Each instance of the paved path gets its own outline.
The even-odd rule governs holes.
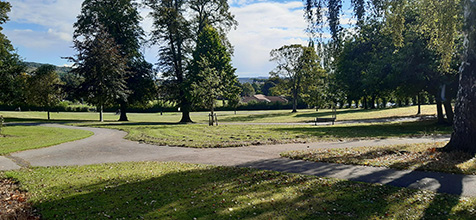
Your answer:
[[[51,147],[14,153],[6,157],[0,157],[0,170],[17,169],[21,166],[61,166],[94,164],[112,162],[139,161],[172,161],[230,166],[249,167],[310,175],[323,176],[374,183],[378,183],[429,190],[466,196],[476,196],[476,176],[470,175],[461,175],[414,171],[400,171],[391,169],[359,166],[298,161],[280,158],[279,153],[290,150],[301,150],[323,148],[335,148],[365,146],[373,146],[442,141],[448,140],[449,136],[440,136],[417,138],[397,138],[373,140],[313,143],[309,144],[291,144],[212,149],[201,149],[159,146],[139,143],[123,139],[126,133],[121,131],[98,128],[75,127],[60,125],[46,124],[49,126],[87,130],[94,132],[94,135],[88,138]]]

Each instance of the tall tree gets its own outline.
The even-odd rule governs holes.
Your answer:
[[[28,79],[27,86],[28,93],[27,96],[27,103],[41,107],[43,107],[47,112],[47,117],[49,121],[51,119],[50,114],[51,109],[58,104],[61,100],[62,96],[61,85],[61,81],[56,71],[56,67],[52,65],[42,65],[34,72],[31,75]]]
[[[0,103],[10,105],[19,103],[23,101],[22,87],[22,83],[20,75],[25,69],[20,58],[11,43],[6,36],[2,33],[3,27],[0,26],[0,94]],[[0,25],[2,25],[9,20],[8,15],[11,9],[10,3],[4,1],[0,1]]]
[[[93,37],[87,37],[81,40],[74,40],[74,46],[78,53],[75,58],[69,58],[75,63],[73,72],[83,77],[84,79],[79,88],[79,93],[90,103],[96,105],[100,116],[99,120],[103,122],[103,112],[104,106],[112,104],[117,100],[125,100],[128,94],[124,77],[127,67],[127,61],[122,55],[114,40],[108,33],[103,30]]]
[[[316,76],[322,72],[319,63],[319,59],[314,48],[295,44],[296,45],[287,45],[277,49],[273,49],[270,54],[271,56],[271,60],[277,63],[276,71],[271,73],[271,77],[276,77],[280,76],[286,78],[288,82],[286,86],[290,91],[293,98],[293,108],[292,112],[297,112],[297,102],[300,95],[305,90],[303,86],[307,83],[318,83]]]
[[[189,78],[192,83],[193,94],[195,103],[201,104],[210,110],[212,115],[214,113],[214,109],[216,101],[218,97],[234,97],[240,92],[238,87],[235,85],[238,83],[235,71],[231,64],[231,57],[227,49],[222,43],[222,41],[218,33],[213,27],[206,25],[199,34],[196,47],[193,53],[193,59],[190,66],[190,76]]]
[[[449,68],[452,55],[453,55],[454,39],[458,32],[458,25],[462,17],[464,39],[464,57],[459,71],[460,77],[455,109],[455,113],[453,126],[454,130],[450,141],[444,149],[448,151],[453,151],[458,150],[472,153],[476,153],[476,63],[476,31],[475,27],[476,15],[476,0],[449,0],[445,1],[425,0],[412,1],[400,0],[398,1],[390,1],[391,5],[387,19],[391,25],[391,29],[396,37],[394,38],[397,45],[402,42],[402,37],[403,25],[405,21],[404,16],[405,8],[408,3],[416,3],[425,14],[419,17],[421,26],[420,30],[430,34],[431,44],[442,56],[441,63],[442,68]],[[341,0],[329,0],[325,1],[315,0],[308,0],[306,3],[306,18],[310,21],[312,28],[323,22],[321,11],[322,7],[314,7],[317,6],[322,6],[322,2],[329,2],[329,4],[336,2],[341,2]],[[339,9],[335,7],[329,7],[329,13],[339,13]],[[336,19],[336,16],[329,16],[329,22],[332,30],[333,23]],[[385,2],[382,0],[370,0],[371,3],[376,2]],[[333,35],[338,33],[333,31]]]
[[[119,121],[127,121],[127,105],[134,104],[144,103],[154,98],[156,94],[152,65],[146,62],[143,55],[140,50],[143,40],[144,32],[140,24],[142,18],[138,11],[139,4],[134,0],[85,0],[82,5],[82,9],[77,21],[74,25],[75,29],[74,36],[75,38],[95,35],[99,32],[101,27],[111,36],[118,48],[121,56],[127,59],[127,71],[123,75],[130,93],[126,100],[116,100],[119,102],[121,111]]]
[[[223,0],[204,1],[200,0],[146,0],[145,2],[152,10],[150,14],[154,21],[151,41],[160,46],[159,53],[159,69],[164,79],[162,87],[166,92],[166,98],[170,101],[176,102],[182,111],[182,117],[180,122],[185,123],[192,122],[190,114],[193,104],[193,94],[191,84],[189,77],[188,65],[194,47],[201,31],[208,24],[218,30],[223,42],[228,42],[226,39],[226,31],[236,24],[234,18],[230,13],[227,1]]]

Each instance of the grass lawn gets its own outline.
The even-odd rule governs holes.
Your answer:
[[[424,144],[400,145],[390,146],[368,147],[343,148],[339,149],[327,149],[283,152],[281,156],[293,159],[306,160],[310,161],[349,164],[383,167],[398,169],[405,169],[444,172],[476,175],[476,158],[469,154],[461,152],[454,152],[448,153],[438,151],[447,143],[426,143]]]
[[[441,134],[451,134],[452,128],[448,126],[439,126],[433,121],[424,121],[422,122],[410,122],[375,124],[350,124],[330,126],[288,125],[247,125],[233,124],[220,125],[215,127],[201,124],[189,124],[185,125],[177,124],[149,123],[131,123],[120,124],[116,123],[102,124],[98,123],[88,124],[81,124],[85,126],[94,126],[122,130],[128,132],[126,139],[160,145],[191,147],[230,147],[260,144],[298,143],[324,141],[333,141],[343,139],[368,139],[411,136],[417,136]]]
[[[291,113],[291,110],[248,111],[237,111],[236,116],[233,111],[221,111],[217,112],[219,122],[233,123],[236,122],[259,123],[294,123],[314,121],[316,117],[332,117],[332,111],[328,109],[322,109],[317,112],[311,108],[306,110],[299,110],[298,113]],[[357,109],[337,109],[337,121],[350,120],[357,120],[380,119],[406,117],[415,116],[417,109],[416,105],[411,107],[406,107],[386,109],[375,109],[371,110]],[[177,112],[168,112],[163,114],[157,113],[128,113],[129,120],[132,122],[149,122],[174,123],[179,121],[181,117],[181,113]],[[99,117],[98,113],[88,112],[62,112],[51,114],[52,121],[97,121]],[[25,111],[21,112],[3,111],[0,114],[4,116],[7,122],[18,121],[45,121],[47,116],[46,112],[33,112]],[[198,123],[208,123],[208,112],[191,112],[191,118]],[[436,115],[436,110],[435,105],[422,105],[422,115]],[[105,121],[117,121],[119,116],[114,113],[104,113]]]
[[[32,149],[42,148],[62,143],[85,138],[91,136],[93,133],[89,131],[86,131],[74,129],[69,129],[48,127],[32,126],[4,126],[2,129],[2,136],[0,136],[0,155],[4,155],[9,153]]]
[[[476,219],[476,199],[403,188],[300,175],[250,169],[171,163],[142,162],[138,163],[105,164],[74,167],[35,168],[26,170],[4,172],[5,176],[19,181],[21,189],[29,192],[29,200],[45,219],[224,219],[423,219]]]

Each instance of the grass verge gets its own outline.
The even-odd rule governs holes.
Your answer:
[[[292,174],[241,168],[220,167],[174,163],[141,162],[137,163],[106,164],[72,167],[34,168],[30,170],[12,171],[6,172],[5,176],[19,181],[21,188],[29,192],[30,200],[44,219],[225,219],[423,219],[476,219],[475,198],[460,198],[455,196],[395,187]]]
[[[370,166],[394,168],[395,169],[433,171],[440,172],[466,174],[476,175],[476,158],[470,154],[461,152],[440,152],[439,149],[443,147],[446,143],[424,143],[422,144],[403,145],[370,147],[362,147],[331,149],[326,149],[298,151],[283,152],[281,156],[293,159],[305,160],[309,161],[348,164]]]
[[[2,136],[0,136],[0,155],[4,155],[10,153],[32,149],[42,148],[85,138],[91,136],[93,132],[81,130],[73,129],[55,128],[51,127],[31,126],[6,126],[2,128]]]
[[[228,124],[215,127],[201,124],[189,124],[185,125],[177,124],[159,124],[149,123],[119,124],[115,123],[107,124],[78,124],[85,126],[92,126],[123,130],[129,133],[126,138],[135,141],[145,142],[151,144],[200,148],[207,147],[229,147],[253,145],[314,142],[321,141],[332,141],[344,139],[368,139],[411,136],[418,136],[444,134],[451,134],[452,128],[448,126],[442,126],[438,125],[433,121],[420,121],[418,122],[388,123],[384,124],[350,124],[331,126],[287,125],[234,125]]]
[[[331,117],[334,113],[329,109],[322,109],[318,111],[311,109],[304,109],[292,114],[290,110],[266,110],[244,111],[228,111],[217,111],[219,123],[225,122],[230,123],[240,122],[253,123],[300,123],[314,121],[316,117]],[[11,111],[0,111],[0,115],[4,116],[7,122],[23,122],[27,121],[54,122],[74,121],[79,122],[98,121],[99,117],[98,113],[90,112],[65,112],[51,113],[52,121],[47,121],[47,116],[46,112],[41,112],[25,111],[21,112]],[[415,105],[410,107],[406,107],[383,109],[337,109],[337,121],[358,120],[365,120],[386,119],[408,117],[414,117],[418,111]],[[181,116],[181,112],[167,112],[162,114],[158,113],[128,113],[129,120],[133,122],[139,122],[172,123],[180,121]],[[191,112],[191,118],[198,123],[208,123],[208,116],[209,112]],[[429,116],[437,114],[435,105],[422,105],[422,115]],[[119,115],[109,112],[104,114],[104,120],[112,122],[119,120]]]

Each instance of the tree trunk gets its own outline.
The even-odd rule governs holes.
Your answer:
[[[50,110],[48,108],[47,112],[47,116],[48,120],[52,119],[50,117]]]
[[[104,122],[103,115],[103,107],[101,104],[99,107],[98,105],[99,113],[99,120],[100,122]]]
[[[127,103],[123,101],[121,101],[120,104],[120,116],[119,121],[128,121],[127,112]]]
[[[368,109],[368,106],[367,97],[364,97],[363,101],[364,103],[364,109]]]
[[[454,120],[453,121],[454,117],[454,114],[451,103],[451,99],[446,99],[445,103],[444,101],[443,104],[445,109],[445,113],[447,118],[447,122],[452,125]]]
[[[297,90],[294,90],[293,93],[293,108],[292,113],[296,113],[297,111],[297,99],[298,93],[297,95]]]
[[[181,109],[182,113],[182,117],[180,121],[180,123],[193,123],[193,122],[190,116],[191,106],[191,105],[187,99],[185,98],[182,99]]]
[[[453,126],[454,130],[449,143],[444,148],[445,151],[462,151],[476,154],[476,70],[476,29],[473,22],[476,20],[476,0],[466,0],[464,7],[464,28],[465,42],[464,40],[465,54],[464,61],[460,68],[460,76],[459,85],[455,109],[455,113]]]
[[[443,112],[442,103],[440,99],[438,98],[437,97],[436,102],[437,112],[438,124],[445,124],[445,122]]]
[[[375,109],[375,100],[376,100],[375,96],[372,96],[371,98],[370,105],[370,109]]]
[[[418,107],[417,115],[421,115],[421,104],[422,102],[421,101],[422,97],[421,99],[421,94],[419,93],[417,97]]]

